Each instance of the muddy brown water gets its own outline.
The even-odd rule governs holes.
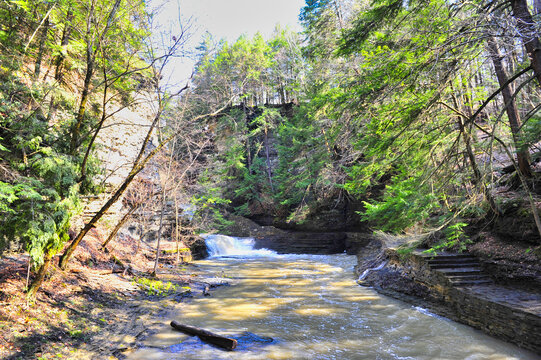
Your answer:
[[[431,314],[424,310],[378,294],[372,289],[358,286],[353,275],[354,256],[341,255],[323,256],[298,255],[251,257],[245,254],[241,257],[212,258],[198,263],[202,271],[230,279],[234,285],[215,289],[210,297],[194,299],[175,308],[168,319],[164,319],[161,331],[145,340],[144,346],[128,356],[130,360],[155,359],[450,359],[484,359],[488,360],[519,359],[539,359],[539,356],[484,334],[474,329]],[[202,342],[196,337],[191,337],[172,330],[168,324],[171,319],[238,339],[239,345],[235,351],[228,352]]]

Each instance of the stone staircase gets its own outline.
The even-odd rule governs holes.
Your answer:
[[[488,275],[484,273],[479,262],[476,257],[468,254],[441,254],[429,258],[427,262],[431,270],[438,272],[448,280],[452,286],[470,286],[494,283]]]

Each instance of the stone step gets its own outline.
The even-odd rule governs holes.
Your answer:
[[[428,260],[427,263],[431,264],[446,263],[456,263],[473,261],[477,261],[477,258],[476,258],[472,256],[467,256],[469,257],[451,258],[446,258],[442,259],[438,258]]]
[[[469,261],[471,262],[453,263],[447,263],[429,264],[430,269],[441,269],[462,268],[480,268],[480,263],[477,261]]]
[[[489,279],[472,279],[470,280],[452,280],[450,281],[452,285],[457,286],[465,286],[474,285],[491,284],[494,282],[493,281]]]
[[[488,279],[490,278],[486,275],[481,273],[476,273],[472,274],[463,274],[451,275],[447,275],[446,277],[451,280],[458,280],[462,279],[466,280],[471,279]]]
[[[470,277],[466,276],[457,276],[455,277],[448,277],[449,281],[453,286],[469,284],[469,285],[484,284],[490,284],[494,282],[489,278],[485,276],[474,276]]]
[[[428,259],[428,261],[437,260],[454,260],[472,258],[470,259],[474,259],[476,258],[472,255],[468,254],[443,254],[441,255],[426,256],[424,257]]]
[[[467,267],[463,268],[445,268],[437,269],[436,271],[440,272],[447,276],[460,275],[468,275],[483,274],[481,269],[480,268],[472,267]]]
[[[472,286],[476,285],[489,284],[493,283],[492,279],[482,271],[480,264],[476,257],[468,254],[442,254],[433,257],[427,258],[426,262],[429,265],[430,269],[438,272],[444,275],[453,286]]]

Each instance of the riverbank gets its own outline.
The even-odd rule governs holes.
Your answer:
[[[157,331],[158,325],[157,321],[167,316],[169,309],[190,298],[201,297],[211,288],[227,282],[223,279],[212,278],[198,271],[197,266],[184,263],[177,267],[175,254],[163,255],[156,279],[150,277],[154,254],[150,248],[136,248],[137,242],[127,238],[118,238],[111,253],[100,252],[97,247],[102,239],[99,229],[95,229],[82,243],[68,271],[55,271],[45,283],[33,304],[28,303],[23,292],[26,283],[27,257],[18,255],[4,257],[0,269],[0,358],[5,359],[112,359],[121,358],[137,347],[140,341]]]
[[[401,245],[418,239],[407,237],[396,237],[381,234],[368,237],[364,244],[358,248],[358,263],[356,270],[361,285],[372,287],[381,293],[429,309],[433,312],[455,321],[469,325],[491,335],[541,354],[541,287],[539,286],[541,277],[541,266],[537,258],[519,243],[509,244],[499,240],[495,237],[486,235],[468,249],[471,255],[449,253],[441,254],[428,254],[419,249],[409,252],[399,250]]]

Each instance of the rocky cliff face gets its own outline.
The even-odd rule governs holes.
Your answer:
[[[352,255],[357,253],[359,249],[364,247],[370,242],[371,236],[365,233],[338,231],[329,231],[330,229],[326,231],[305,231],[293,229],[283,229],[270,225],[261,225],[249,219],[243,217],[230,214],[227,218],[234,224],[228,228],[223,232],[228,235],[242,237],[254,237],[256,244],[256,248],[265,248],[273,250],[279,253],[314,254],[335,254],[347,252]]]
[[[97,196],[90,196],[82,199],[83,205],[82,215],[74,219],[74,228],[80,228],[95,215],[109,198],[114,190],[121,185],[129,173],[138,154],[154,117],[153,100],[150,96],[138,98],[138,104],[132,108],[114,109],[108,109],[112,113],[117,112],[106,121],[96,141],[96,155],[101,161],[103,168],[103,173],[100,180],[105,188],[105,192]],[[130,237],[135,241],[141,240],[148,246],[155,248],[160,221],[161,207],[154,204],[144,204],[147,205],[137,210],[119,232],[120,236]],[[161,248],[168,251],[173,251],[177,245],[174,240],[174,229],[177,223],[177,213],[174,202],[168,201],[164,208],[162,241]],[[121,198],[115,203],[101,220],[100,224],[108,229],[104,234],[108,233],[130,209]],[[199,258],[207,256],[206,249],[203,239],[196,237],[188,238],[186,234],[179,234],[193,245],[193,252],[190,256]],[[141,175],[154,191],[160,188],[158,172],[150,163]],[[155,133],[146,151],[150,150],[159,142]],[[187,244],[181,243],[179,247],[184,248]],[[180,219],[181,223],[186,219]]]
[[[74,223],[75,227],[82,227],[84,222],[89,220],[102,206],[109,198],[112,191],[121,184],[128,174],[146,136],[154,115],[152,107],[152,99],[150,95],[146,96],[141,95],[136,106],[118,109],[118,105],[113,105],[108,110],[113,115],[107,119],[96,140],[96,156],[101,162],[102,174],[98,181],[105,187],[105,192],[98,196],[82,197],[83,207],[82,216],[76,218]],[[108,212],[101,222],[113,224],[117,222],[127,210],[124,206],[121,198]],[[156,135],[153,140],[156,142]]]

